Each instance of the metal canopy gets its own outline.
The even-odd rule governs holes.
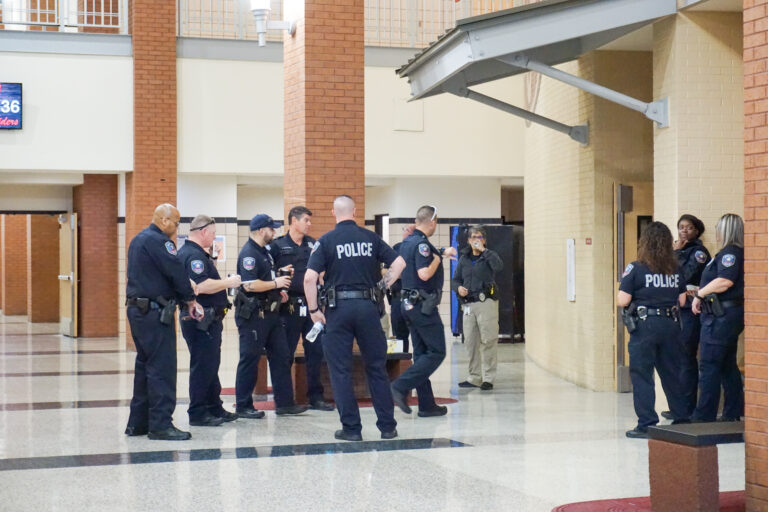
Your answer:
[[[414,100],[447,92],[479,101],[533,121],[562,131],[586,145],[586,126],[569,127],[469,90],[472,86],[533,70],[643,113],[662,127],[667,125],[667,100],[646,103],[558,70],[551,66],[573,60],[584,54],[677,11],[677,0],[547,0],[542,2],[463,20],[397,71],[399,77],[407,77]]]

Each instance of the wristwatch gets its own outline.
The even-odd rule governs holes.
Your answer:
[[[309,313],[312,314],[318,311],[319,311],[319,306],[314,309],[309,310]]]
[[[445,251],[446,251],[446,248],[445,247],[441,247],[439,250],[439,254],[442,256],[443,256]]]

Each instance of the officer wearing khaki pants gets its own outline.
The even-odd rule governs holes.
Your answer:
[[[497,366],[497,350],[499,329],[498,316],[498,292],[495,281],[495,274],[503,268],[502,260],[496,252],[486,248],[487,234],[483,226],[477,225],[468,229],[470,250],[461,255],[450,286],[459,296],[463,311],[463,330],[466,346],[470,357],[468,378],[458,385],[464,388],[479,387],[483,390],[492,390]]]

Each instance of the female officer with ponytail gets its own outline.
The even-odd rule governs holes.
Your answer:
[[[678,264],[672,249],[672,235],[667,226],[659,222],[652,222],[642,233],[638,246],[638,260],[628,265],[623,274],[617,300],[619,306],[625,307],[625,322],[630,332],[629,349],[631,378],[635,411],[638,417],[637,427],[625,433],[629,438],[647,438],[647,427],[657,424],[659,420],[655,407],[654,367],[658,373],[674,419],[678,422],[687,421],[687,414],[680,382],[680,364],[683,354],[679,338],[680,334],[679,309],[685,302],[686,285],[678,269]]]
[[[737,347],[739,334],[744,330],[744,242],[744,227],[742,218],[734,214],[725,214],[718,222],[715,229],[719,251],[704,270],[697,295],[693,300],[692,309],[695,314],[701,314],[699,401],[692,418],[695,421],[715,421],[719,403],[721,383],[725,394],[723,419],[727,421],[738,421],[744,412],[744,395],[742,378],[737,363]]]

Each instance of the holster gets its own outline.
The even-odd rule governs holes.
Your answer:
[[[384,299],[387,291],[387,287],[384,279],[381,279],[372,290],[372,295],[373,299],[377,306],[379,312],[379,316],[382,317],[386,314],[385,302]]]
[[[253,314],[256,310],[258,306],[257,299],[254,297],[249,297],[244,294],[242,290],[238,290],[238,294],[236,296],[234,301],[236,309],[236,316],[246,320],[250,319]]]
[[[174,316],[177,304],[175,298],[167,299],[165,297],[159,296],[154,300],[162,307],[160,315],[160,322],[165,325],[172,325],[174,320]]]
[[[720,302],[719,297],[715,294],[710,294],[705,296],[704,301],[707,311],[716,317],[720,317],[725,316],[725,309]]]
[[[436,309],[441,299],[441,292],[435,292],[429,293],[425,291],[420,289],[418,291],[421,298],[421,313],[425,315],[429,315],[433,313]]]
[[[322,303],[325,307],[332,308],[336,308],[336,292],[334,288],[330,287],[323,287],[320,296],[323,301]]]
[[[208,307],[204,309],[204,316],[201,320],[196,323],[196,329],[203,331],[207,331],[215,320],[216,322],[216,311],[214,307]]]
[[[637,318],[636,313],[637,305],[634,303],[632,303],[628,306],[622,309],[622,319],[627,329],[630,334],[634,332],[637,328]]]

